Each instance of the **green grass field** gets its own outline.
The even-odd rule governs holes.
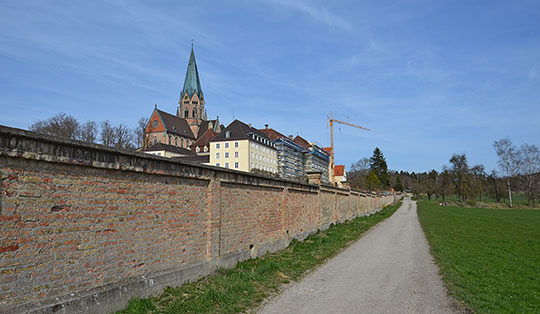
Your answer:
[[[491,195],[485,194],[482,196],[481,203],[487,205],[488,207],[501,208],[510,208],[509,205],[508,194],[502,192],[500,202],[496,202],[495,198]],[[526,194],[522,193],[512,193],[513,203],[513,208],[540,208],[540,205],[536,202],[530,206],[528,204],[528,198]],[[456,194],[452,194],[445,197],[445,201],[454,203],[460,201]],[[442,197],[435,198],[433,195],[431,201],[436,201],[443,202]],[[481,201],[476,197],[468,202],[477,203]],[[422,200],[429,200],[426,194],[422,195]]]
[[[117,313],[233,313],[244,312],[257,306],[268,296],[277,292],[282,285],[301,278],[310,270],[323,263],[359,238],[363,233],[376,224],[394,213],[401,204],[401,202],[385,208],[376,214],[366,217],[360,217],[344,223],[332,226],[328,229],[310,236],[301,242],[294,241],[284,250],[255,259],[248,260],[240,263],[233,269],[222,269],[215,274],[193,283],[188,283],[176,288],[169,287],[159,296],[152,298],[131,300],[126,309]]]
[[[458,299],[478,313],[540,313],[540,210],[501,210],[474,208],[443,207],[434,202],[423,201],[418,203],[418,213],[420,222],[424,230],[432,251],[451,293]]]

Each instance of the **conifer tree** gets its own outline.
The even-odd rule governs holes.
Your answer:
[[[375,190],[379,187],[380,183],[380,181],[375,172],[373,170],[369,172],[366,182],[367,188],[369,190]]]
[[[390,176],[388,172],[388,167],[384,156],[381,150],[377,146],[373,152],[373,156],[370,159],[370,170],[374,172],[380,181],[380,186],[383,188],[390,188]]]
[[[401,176],[399,175],[398,174],[396,181],[396,182],[393,188],[394,188],[395,191],[399,191],[403,192],[404,188],[401,180]]]

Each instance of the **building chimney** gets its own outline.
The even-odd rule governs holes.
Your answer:
[[[293,140],[293,135],[289,135],[288,138],[291,140]]]
[[[252,124],[250,123],[249,122],[249,127],[252,128]]]
[[[265,125],[265,129],[268,129],[268,126],[270,125],[266,124]]]

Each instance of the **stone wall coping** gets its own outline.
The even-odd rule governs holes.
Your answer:
[[[263,176],[263,175],[196,163],[182,160],[176,160],[144,153],[113,148],[98,144],[40,134],[30,131],[0,125],[0,156],[17,157],[21,158],[99,168],[105,168],[115,170],[142,172],[163,175],[181,176],[205,180],[218,179],[223,182],[242,183],[253,185],[280,186],[289,186],[306,188],[310,190],[317,189],[318,191],[319,186],[287,179]]]

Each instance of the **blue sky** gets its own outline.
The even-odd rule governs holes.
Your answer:
[[[296,0],[230,1],[2,1],[0,15],[0,124],[22,128],[60,112],[68,113],[82,122],[87,120],[121,122],[134,127],[139,117],[149,116],[156,103],[162,110],[175,113],[193,40],[209,118],[217,116],[226,125],[236,118],[262,128],[265,123],[285,134],[298,134],[323,146],[330,145],[326,116],[331,110],[335,117],[370,128],[369,132],[345,126],[335,128],[336,162],[348,165],[363,157],[369,157],[376,146],[381,148],[391,169],[413,171],[440,170],[453,153],[466,153],[471,164],[483,163],[489,171],[497,166],[492,142],[508,136],[518,145],[525,143],[540,145],[540,1],[304,1]]]

